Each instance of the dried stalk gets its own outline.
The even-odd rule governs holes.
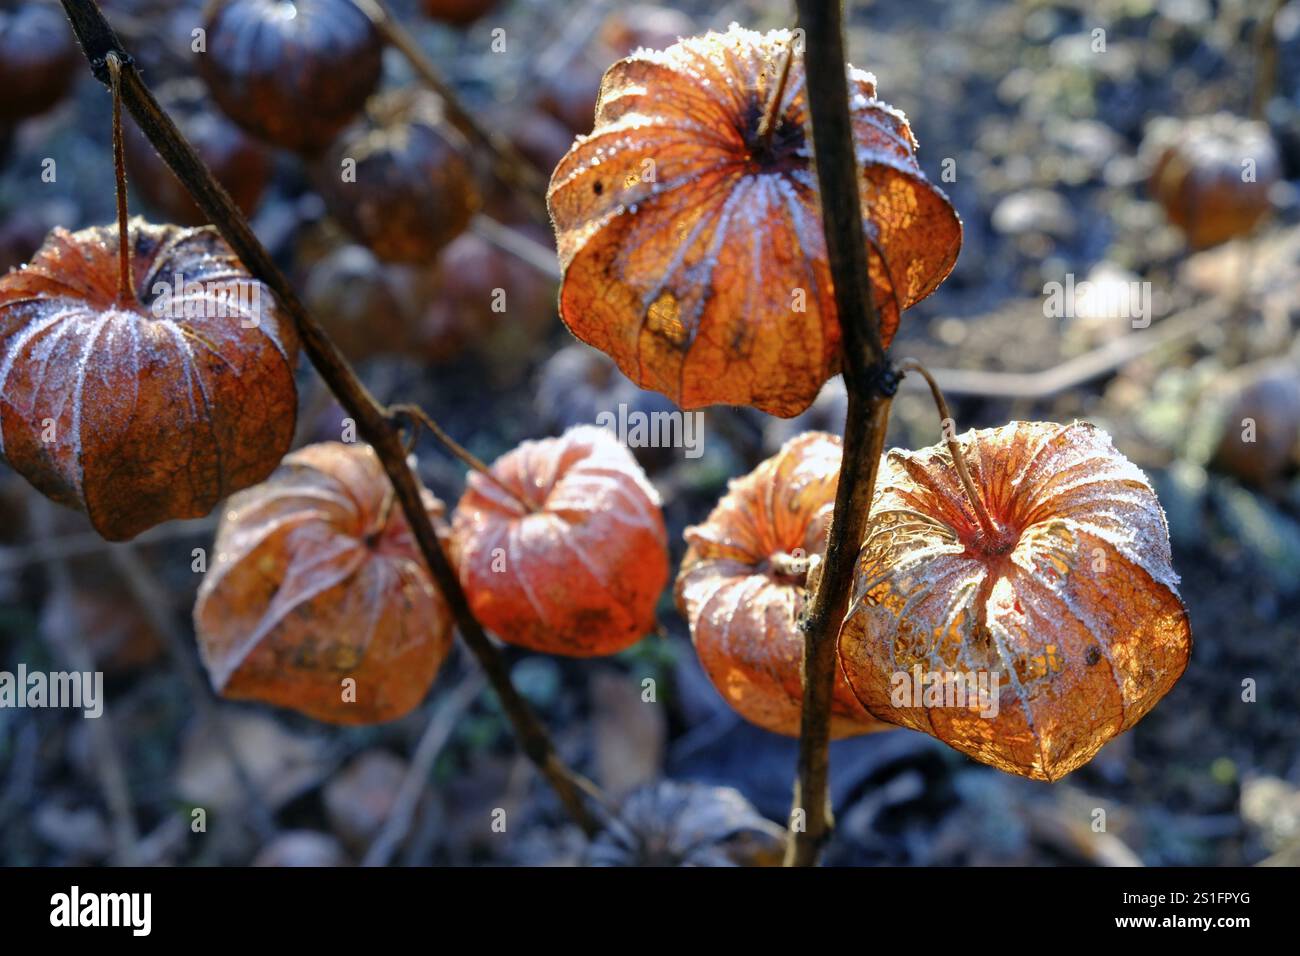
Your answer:
[[[917,372],[928,386],[940,417],[941,432],[972,509],[983,532],[989,541],[997,541],[1000,531],[988,512],[983,501],[973,482],[959,443],[955,436],[955,423],[941,388],[935,378],[923,364],[913,358],[905,358],[897,366],[900,372]]]
[[[115,53],[121,62],[121,97],[143,133],[252,274],[268,286],[296,326],[302,346],[321,377],[356,422],[359,434],[374,448],[388,476],[422,554],[457,623],[460,633],[499,697],[523,752],[547,779],[569,814],[589,835],[600,831],[600,822],[587,803],[599,789],[563,763],[545,729],[510,680],[507,666],[472,613],[453,567],[441,547],[422,502],[417,481],[407,464],[400,429],[360,380],[321,326],[309,315],[292,286],[254,234],[248,222],[154,98],[94,0],[61,0],[95,77],[107,85],[110,80],[106,57]]]
[[[804,634],[803,696],[798,770],[785,863],[789,866],[813,866],[833,826],[828,794],[830,715],[839,632],[848,607],[856,557],[865,531],[892,400],[898,379],[880,342],[878,315],[872,302],[849,106],[839,0],[798,0],[798,20],[806,35],[805,71],[816,168],[821,196],[836,198],[821,204],[826,244],[844,350],[843,369],[848,401],[843,455],[822,577],[800,626]]]

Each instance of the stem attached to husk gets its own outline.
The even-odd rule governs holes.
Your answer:
[[[794,55],[795,40],[792,38],[787,47],[782,59],[777,82],[769,97],[764,114],[757,133],[760,151],[765,153],[770,149],[772,138],[780,121],[780,111]]]
[[[405,403],[388,406],[389,419],[407,418],[424,427],[455,457],[473,471],[477,473],[522,507],[528,513],[536,512],[537,508],[526,501],[494,475],[488,465],[453,439],[436,421],[417,405]]]
[[[928,385],[940,416],[942,433],[960,479],[972,508],[982,529],[990,541],[996,541],[1000,533],[996,524],[988,513],[971,477],[960,445],[955,436],[955,424],[944,396],[936,380],[920,362],[911,358],[905,358],[898,365],[898,369],[903,372],[913,371],[921,375]]]
[[[136,302],[131,271],[131,266],[127,188],[121,108],[122,104],[121,81],[122,60],[116,52],[109,52],[106,57],[106,65],[109,75],[113,101],[112,124],[112,142],[116,187],[116,198],[119,239],[119,279],[118,304],[132,307]]]

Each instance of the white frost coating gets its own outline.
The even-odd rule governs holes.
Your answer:
[[[68,307],[38,320],[29,319],[27,324],[13,339],[0,367],[0,398],[8,402],[4,390],[16,359],[25,349],[30,341],[54,324],[62,321],[77,309],[77,304],[70,303]],[[2,421],[0,419],[0,454],[4,454],[4,439]]]
[[[83,398],[84,386],[90,355],[105,325],[118,318],[119,314],[112,310],[101,315],[95,323],[80,352],[75,368],[75,384],[72,413],[72,446],[76,468],[73,476],[75,480],[77,493],[81,494],[84,484],[84,465],[82,459],[81,420],[84,403]]]
[[[1075,563],[1088,560],[1089,541],[1101,542],[1132,570],[1177,596],[1177,577],[1171,565],[1164,515],[1145,475],[1115,450],[1107,434],[1079,421],[1062,427],[1013,423],[1000,429],[967,432],[957,438],[969,460],[974,459],[971,444],[1004,446],[1006,430],[1033,427],[1043,430],[1010,481],[1009,499],[1000,503],[1027,524],[1017,527],[1019,539],[1008,555],[1012,570],[999,573],[979,611],[1045,764],[1047,744],[1035,729],[1032,709],[1053,683],[1046,679],[1023,684],[1015,667],[1017,654],[1042,652],[1035,635],[1040,622],[1060,621],[1063,615],[1077,623],[1081,635],[1105,636],[1125,614],[1104,595],[1085,601],[1072,585]],[[890,560],[869,578],[857,576],[850,616],[861,612],[879,623],[881,635],[897,634],[900,621],[921,622],[924,633],[940,620],[927,598],[950,602],[937,633],[947,635],[972,596],[968,586],[957,586],[965,568],[975,584],[989,572],[979,560],[959,558],[964,549],[954,528],[911,509],[910,496],[894,489],[904,474],[912,481],[924,480],[941,495],[952,493],[946,482],[951,465],[946,450],[938,446],[916,452],[892,451],[872,511],[872,526],[862,550]],[[1119,693],[1117,711],[1097,711],[1097,719],[1127,726],[1143,714],[1156,679],[1146,671],[1117,659],[1104,639],[1095,641]],[[902,608],[866,603],[867,593],[890,581]],[[960,653],[968,660],[976,620],[970,618],[960,630]],[[944,669],[937,642],[924,649],[935,671]],[[891,638],[887,643],[890,662],[898,668],[897,646]],[[975,474],[977,488],[995,477],[982,469]],[[958,558],[946,567],[944,554]]]
[[[178,352],[186,357],[182,363],[184,371],[185,396],[191,416],[198,416],[194,403],[194,378],[193,371],[195,364],[193,352],[186,337],[176,323],[164,319],[161,324],[169,332],[177,347]],[[206,388],[201,376],[197,376],[199,390],[203,401],[205,412],[211,408]],[[220,448],[220,443],[216,442],[219,455],[224,450]]]

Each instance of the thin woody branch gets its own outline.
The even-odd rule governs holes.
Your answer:
[[[892,400],[898,379],[883,349],[866,265],[868,250],[863,230],[856,159],[850,117],[839,0],[798,0],[798,19],[808,41],[805,56],[806,84],[820,196],[835,198],[820,205],[844,353],[843,370],[848,400],[843,456],[821,581],[800,626],[804,634],[803,695],[799,759],[785,865],[813,866],[833,826],[828,794],[830,711],[836,669],[838,635],[848,607],[856,557],[864,536]]]
[[[252,231],[249,223],[149,91],[95,0],[61,0],[95,76],[106,85],[110,80],[106,59],[111,52],[119,57],[121,98],[146,137],[252,274],[272,290],[281,306],[293,320],[304,349],[319,374],[357,424],[358,433],[375,449],[435,582],[451,610],[463,638],[498,695],[522,750],[544,775],[571,816],[590,835],[602,828],[587,801],[599,792],[595,786],[563,763],[543,726],[511,682],[505,663],[472,612],[452,565],[442,549],[422,503],[417,481],[407,465],[400,430],[361,382],[345,358],[305,308],[289,282]]]

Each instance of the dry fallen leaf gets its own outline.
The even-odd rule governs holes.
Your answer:
[[[796,623],[809,593],[808,572],[824,555],[842,456],[841,440],[831,434],[811,432],[795,437],[751,473],[730,483],[729,490],[704,524],[686,529],[688,548],[675,585],[677,604],[688,621],[702,666],[727,702],[748,720],[775,732],[797,737],[801,721],[803,636]],[[832,736],[841,737],[889,728],[872,718],[860,705],[842,676],[838,674],[832,704]]]
[[[204,516],[223,498],[268,476],[290,446],[296,415],[296,336],[290,323],[279,315],[271,292],[251,277],[214,230],[152,225],[137,217],[129,226],[135,301],[119,302],[118,228],[98,227],[71,233],[57,228],[27,266],[0,279],[0,454],[36,488],[56,501],[85,511],[98,533],[110,540],[126,540],[163,521]]]
[[[337,840],[327,834],[306,830],[289,830],[279,834],[263,847],[252,861],[250,866],[283,868],[290,867],[340,867],[349,865],[350,861],[345,850]]]
[[[548,196],[564,275],[560,315],[577,338],[609,354],[636,384],[661,391],[686,409],[719,403],[750,405],[785,418],[804,410],[839,366],[839,335],[808,130],[802,55],[796,50],[770,138],[759,134],[768,102],[779,85],[782,60],[796,39],[785,29],[762,34],[734,26],[726,33],[685,39],[663,51],[643,50],[614,64],[604,77],[592,135],[580,138],[554,172]],[[873,288],[885,344],[894,336],[900,312],[931,293],[951,270],[961,243],[961,223],[945,195],[926,180],[914,156],[915,143],[904,115],[875,99],[874,77],[851,67],[849,75],[853,127],[862,173],[860,185]]]
[[[194,722],[185,736],[176,772],[176,795],[185,802],[210,812],[244,813],[250,795],[232,761],[232,751],[258,796],[273,811],[320,784],[332,767],[326,739],[289,730],[270,715],[223,707],[217,713],[221,728],[206,719]]]
[[[641,682],[623,672],[601,671],[592,675],[590,683],[591,716],[590,721],[596,779],[606,792],[617,797],[653,780],[662,772],[668,732],[666,708],[655,702],[643,700]]]
[[[586,865],[600,866],[721,867],[778,865],[785,847],[785,830],[763,816],[734,788],[661,780],[634,791],[622,802],[616,822],[592,841],[587,850]]]
[[[213,551],[213,562],[200,588],[194,616],[201,654],[215,688],[226,697],[258,700],[295,709],[318,719],[343,724],[366,724],[396,719],[422,701],[452,643],[452,623],[446,604],[434,585],[378,457],[369,446],[331,442],[308,446],[290,455],[269,481],[233,497],[227,504]],[[436,526],[443,515],[443,504],[426,491],[425,505]]]
[[[852,605],[840,639],[840,660],[848,682],[865,707],[876,717],[931,734],[982,763],[1035,779],[1056,780],[1091,759],[1106,741],[1137,723],[1173,685],[1185,669],[1191,646],[1190,625],[1176,586],[1163,510],[1142,472],[1114,449],[1108,435],[1089,424],[1014,422],[997,429],[967,432],[957,438],[983,504],[996,526],[992,535],[981,529],[945,445],[888,454],[878,479],[868,535],[859,557]],[[966,673],[982,676],[990,693],[982,700],[963,676],[945,689],[936,680]],[[924,692],[936,687],[950,696],[943,700]],[[958,686],[968,694],[962,707]]]
[[[399,791],[408,771],[408,762],[388,751],[374,748],[357,755],[322,788],[322,800],[332,831],[348,846],[362,854],[380,832],[393,811]]]
[[[579,425],[558,438],[525,442],[491,465],[496,483],[473,471],[453,519],[453,544],[460,578],[476,617],[506,642],[544,652],[581,657],[618,653],[654,629],[654,608],[668,576],[666,538],[659,497],[630,453],[607,429]]]

